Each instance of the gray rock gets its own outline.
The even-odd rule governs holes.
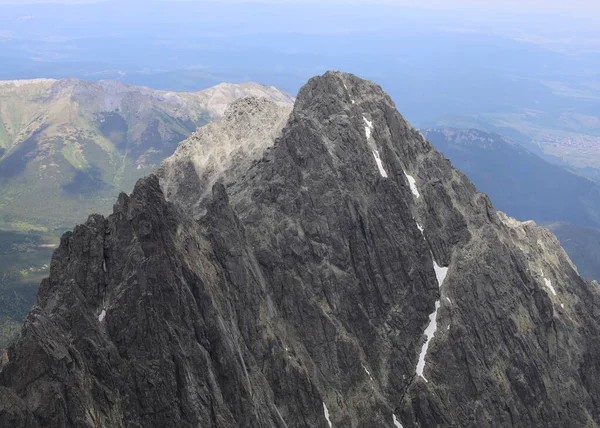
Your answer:
[[[213,139],[193,138],[158,173],[140,181],[131,196],[121,195],[110,217],[95,216],[64,236],[18,342],[9,351],[9,362],[0,373],[0,425],[20,427],[329,427],[393,427],[395,419],[405,427],[538,427],[599,426],[600,390],[599,294],[597,285],[581,279],[553,235],[531,223],[520,223],[494,210],[492,203],[406,122],[380,87],[348,74],[330,72],[305,84],[280,135],[247,151],[242,138],[233,153],[251,153],[246,160],[225,157],[205,171],[182,153],[201,153]],[[280,126],[262,122],[267,104],[244,111],[240,121],[225,119],[213,128],[231,136],[246,128],[269,135]],[[193,170],[193,185],[186,187],[186,173]],[[432,337],[431,318],[437,327]]]
[[[233,177],[228,171],[247,169],[253,160],[260,159],[265,149],[273,145],[274,140],[279,136],[290,115],[291,109],[290,105],[279,105],[265,98],[253,97],[244,97],[233,102],[227,109],[223,118],[198,129],[190,138],[180,144],[174,154],[163,162],[155,173],[160,179],[162,189],[169,200],[177,201],[180,206],[199,215],[204,213],[204,203],[210,195],[212,187],[218,180],[230,181]]]

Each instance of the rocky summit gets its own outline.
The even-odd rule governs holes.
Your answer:
[[[582,279],[553,235],[532,222],[520,223],[495,210],[487,196],[482,194],[399,114],[390,98],[375,84],[344,73],[330,72],[310,80],[301,90],[291,112],[265,100],[245,99],[234,104],[220,121],[194,134],[155,174],[139,181],[131,195],[121,194],[109,218],[96,215],[64,236],[52,259],[50,277],[42,282],[37,300],[0,374],[0,427],[393,427],[598,427],[600,423],[600,295],[597,284]]]

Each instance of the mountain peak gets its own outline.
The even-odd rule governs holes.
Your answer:
[[[142,179],[131,197],[121,196],[111,217],[96,216],[64,237],[19,341],[9,351],[10,360],[0,373],[0,424],[18,427],[74,426],[289,427],[458,426],[483,428],[525,426],[599,426],[600,383],[597,306],[600,291],[579,277],[550,233],[531,224],[516,224],[495,211],[489,199],[404,120],[378,86],[343,73],[329,73],[309,81],[301,90],[293,110],[255,99],[239,100],[224,118],[197,131],[158,171],[159,178]]]
[[[199,213],[203,212],[208,197],[214,184],[221,179],[231,182],[237,178],[237,171],[244,171],[252,162],[261,158],[265,150],[273,145],[287,121],[291,111],[291,106],[280,105],[262,97],[243,97],[232,103],[227,109],[221,119],[198,129],[189,139],[181,143],[173,155],[164,161],[157,171],[162,186],[168,199]]]
[[[295,97],[272,86],[266,86],[251,82],[237,84],[223,83],[198,93],[200,99],[215,119],[221,118],[230,104],[237,99],[250,96],[251,97],[267,98],[272,101],[282,106],[288,106],[294,103]]]
[[[225,111],[223,116],[225,121],[232,122],[243,120],[248,116],[259,115],[272,108],[276,103],[263,97],[251,96],[246,96],[236,100],[229,104]]]
[[[355,104],[384,102],[395,108],[394,104],[390,97],[385,94],[379,85],[367,80],[361,79],[352,74],[336,71],[328,71],[325,74],[311,78],[299,91],[296,106],[297,110],[312,109],[323,110],[323,114],[329,114],[349,108]]]

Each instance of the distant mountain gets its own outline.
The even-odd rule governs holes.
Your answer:
[[[520,220],[531,220],[551,226],[582,275],[594,278],[600,278],[600,268],[594,265],[600,258],[600,241],[595,242],[600,236],[600,196],[600,186],[596,183],[568,171],[559,166],[549,163],[517,144],[501,136],[471,129],[465,130],[449,128],[420,130],[424,136],[439,150],[452,161],[453,165],[466,173],[480,191],[487,193],[493,200],[497,208]]]
[[[226,106],[234,100],[248,95],[261,96],[282,104],[291,104],[294,97],[275,88],[249,83],[236,85],[224,84],[196,93],[178,93],[159,91],[144,87],[129,86],[117,81],[90,82],[73,79],[56,80],[48,79],[0,81],[0,229],[54,228],[69,227],[81,220],[90,212],[105,212],[111,207],[114,196],[121,190],[131,190],[136,180],[149,172],[174,151],[178,144],[199,126],[222,116]]]

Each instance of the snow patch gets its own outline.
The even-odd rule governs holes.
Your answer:
[[[425,366],[425,360],[429,345],[434,336],[437,329],[437,313],[440,306],[440,301],[436,301],[435,306],[435,310],[429,317],[430,322],[425,331],[426,338],[427,338],[421,350],[416,370],[418,376],[422,378],[427,382],[429,381],[424,377],[423,373]]]
[[[99,315],[98,318],[98,319],[101,323],[105,318],[106,314],[106,310],[104,308]]]
[[[403,426],[398,420],[395,414],[393,414],[393,422],[396,428],[403,428]]]
[[[565,309],[564,308],[564,304],[561,304],[561,308]]]
[[[365,128],[365,134],[368,141],[370,139],[372,130],[374,129],[372,121],[370,121],[365,117],[363,115],[363,119],[366,125]]]
[[[446,298],[449,303],[452,303],[450,298],[448,297]]]
[[[556,296],[556,290],[552,285],[552,281],[551,281],[545,276],[543,271],[540,271],[541,274],[544,279],[544,285],[545,283],[547,288],[548,287],[552,293],[553,294]]]
[[[405,175],[409,182],[410,188],[413,194],[416,198],[420,198],[420,194],[417,188],[416,184],[416,180],[410,175],[405,173]]]
[[[355,100],[353,99],[351,99],[352,104],[355,104]]]
[[[377,150],[373,150],[373,154],[375,158],[380,174],[382,177],[386,178],[388,177],[387,173],[384,168],[378,151]]]
[[[439,287],[441,287],[447,275],[448,269],[448,267],[440,267],[436,262],[432,254],[432,257],[434,268]]]
[[[325,403],[323,401],[324,414],[330,428],[333,427],[332,423],[329,416],[329,412],[327,407]]]
[[[422,234],[424,233],[424,229],[423,226],[421,226],[417,221],[416,225],[417,223],[417,227]]]
[[[374,380],[370,372],[364,364],[362,366],[364,370],[367,374],[369,376],[370,380],[374,382]]]
[[[544,276],[544,280],[546,287],[548,287],[555,296],[557,295],[555,288],[552,285],[551,281]]]

